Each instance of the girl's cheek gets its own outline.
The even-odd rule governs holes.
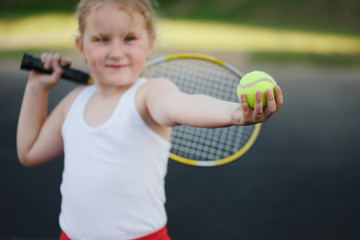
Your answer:
[[[91,66],[93,67],[97,67],[101,65],[104,61],[105,58],[104,51],[103,49],[88,49],[90,50],[88,56],[88,61],[91,62]]]

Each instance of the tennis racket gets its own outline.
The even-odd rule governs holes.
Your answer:
[[[190,54],[175,54],[154,59],[149,62],[143,74],[145,78],[165,78],[171,80],[178,86],[180,90],[188,94],[203,94],[227,101],[235,102],[239,102],[236,92],[237,85],[244,74],[234,66],[218,59],[206,55]],[[238,159],[248,151],[254,143],[260,131],[261,124],[257,124],[246,126],[233,126],[222,128],[197,128],[183,125],[174,127],[171,140],[172,147],[170,153],[169,158],[180,163],[193,166],[205,167],[209,167],[225,165]],[[91,75],[71,68],[64,68],[62,77],[66,79],[81,83],[92,84]],[[29,70],[36,70],[42,72],[51,73],[51,70],[44,71],[41,60],[25,53],[20,69]]]

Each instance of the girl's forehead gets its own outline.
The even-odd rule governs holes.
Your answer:
[[[101,30],[106,32],[133,29],[138,29],[145,28],[145,21],[143,16],[139,13],[118,8],[109,6],[102,6],[95,9],[91,12],[87,18],[86,25],[87,30]]]

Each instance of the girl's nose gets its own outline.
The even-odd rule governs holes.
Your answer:
[[[124,56],[125,48],[124,50],[124,45],[119,41],[113,41],[111,45],[110,52],[110,56],[113,58],[120,58]]]

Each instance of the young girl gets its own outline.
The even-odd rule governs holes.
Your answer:
[[[112,239],[169,239],[166,228],[167,219],[164,206],[165,200],[164,180],[166,173],[170,142],[171,128],[176,125],[185,124],[198,127],[219,127],[251,124],[266,121],[278,111],[283,102],[281,90],[276,86],[274,97],[270,90],[266,91],[268,106],[263,110],[261,93],[257,93],[254,111],[248,108],[244,94],[241,98],[241,104],[222,101],[201,95],[188,95],[182,92],[168,79],[145,79],[140,77],[145,65],[146,60],[153,48],[155,39],[152,8],[148,0],[81,0],[78,7],[78,17],[80,34],[76,41],[77,48],[91,70],[95,82],[93,86],[76,88],[65,97],[47,117],[48,90],[59,82],[62,71],[61,66],[69,65],[70,61],[61,60],[60,54],[43,54],[41,58],[46,68],[52,67],[54,71],[52,75],[46,75],[35,72],[31,72],[27,83],[18,124],[17,143],[19,160],[24,165],[30,167],[46,164],[64,153],[64,168],[61,189],[62,198],[61,211],[59,219],[62,232],[61,239],[99,240]]]

